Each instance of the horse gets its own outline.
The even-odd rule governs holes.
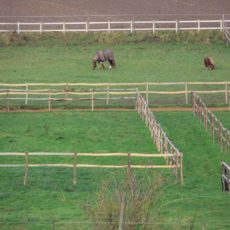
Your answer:
[[[104,49],[106,50],[101,50],[96,52],[96,54],[92,60],[92,69],[95,70],[97,63],[97,61],[99,65],[100,63],[101,69],[104,69],[104,62],[107,61],[108,61],[110,65],[108,69],[115,68],[115,61],[113,53],[113,51],[108,49]]]
[[[215,63],[213,59],[211,58],[213,57],[205,57],[204,60],[204,64],[206,68],[213,70],[215,69]]]

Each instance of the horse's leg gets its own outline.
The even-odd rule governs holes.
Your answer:
[[[115,67],[115,63],[114,60],[108,60],[110,65],[109,69],[114,68]]]
[[[101,68],[101,70],[104,69],[104,65],[103,62],[100,62]]]

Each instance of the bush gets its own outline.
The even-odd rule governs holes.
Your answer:
[[[135,175],[130,171],[128,170],[126,178],[123,182],[117,181],[112,182],[108,181],[102,183],[100,191],[97,194],[96,201],[96,205],[89,205],[89,207],[86,211],[94,223],[94,230],[105,230],[120,229],[121,225],[123,229],[129,230],[138,229],[146,229],[144,230],[157,229],[155,223],[160,220],[157,216],[155,209],[155,204],[158,198],[157,191],[163,182],[162,177],[158,176],[153,181],[153,177],[146,177],[142,179],[144,180],[138,181]]]
[[[41,45],[58,46],[68,45],[84,45],[96,44],[111,45],[133,43],[139,43],[146,42],[151,43],[155,42],[168,43],[200,43],[204,44],[217,43],[223,43],[225,39],[223,32],[219,31],[180,31],[176,33],[175,31],[162,31],[158,32],[136,32],[132,33],[126,32],[113,32],[109,33],[105,32],[99,33],[92,33],[94,32],[84,33],[68,32],[64,34],[59,32],[45,33],[22,33],[18,34],[15,32],[11,33],[7,33],[1,34],[0,39],[0,45],[3,46]]]

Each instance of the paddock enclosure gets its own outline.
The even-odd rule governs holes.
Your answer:
[[[123,230],[130,229],[170,229],[174,230],[191,229],[214,230],[219,229],[228,230],[230,226],[228,208],[230,204],[229,195],[229,131],[230,91],[229,72],[230,54],[228,45],[230,20],[228,0],[192,1],[183,0],[179,1],[109,1],[99,0],[93,6],[91,1],[79,1],[67,0],[43,1],[33,0],[13,1],[2,0],[0,4],[0,176],[0,228],[4,230],[15,229],[31,230],[50,229],[81,230],[98,229],[102,230],[115,229]],[[95,51],[106,48],[113,49],[116,59],[116,69],[109,71],[107,64],[104,71],[91,71],[91,59]],[[206,70],[203,65],[203,59],[206,55],[214,58],[217,68],[213,71]],[[147,216],[137,220],[138,211],[147,211]],[[131,200],[134,196],[138,198],[133,211]],[[124,195],[122,184],[132,192]],[[152,204],[145,208],[141,208],[141,201]],[[152,196],[151,202],[147,201],[148,193]]]
[[[50,83],[43,83],[11,84],[0,84],[0,108],[7,111],[18,109],[46,109],[50,111],[53,109],[91,109],[92,111],[96,108],[133,108],[138,93],[144,95],[146,102],[148,106],[155,106],[158,104],[168,106],[184,106],[192,104],[191,93],[195,92],[201,95],[206,104],[219,104],[230,107],[229,96],[230,89],[229,88],[230,82],[225,82],[163,82],[157,83],[153,82],[133,83]],[[214,95],[215,99],[211,96]]]

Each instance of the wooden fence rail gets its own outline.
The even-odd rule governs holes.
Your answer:
[[[195,30],[199,31],[204,30],[223,30],[223,24],[230,21],[221,19],[217,20],[202,20],[199,19],[195,20],[173,20],[169,21],[163,20],[157,20],[139,21],[135,20],[123,21],[93,21],[71,22],[9,22],[0,22],[0,33],[5,32],[11,32],[16,31],[19,35],[19,33],[28,32],[38,33],[49,32],[60,32],[64,33],[69,32],[86,32],[84,33],[93,32],[105,32],[124,31],[132,33],[136,31],[149,31],[153,32],[160,31],[172,31],[179,32],[177,31]]]
[[[230,194],[230,166],[225,162],[221,162],[221,166],[222,174],[221,178],[222,184],[222,191],[228,191]]]
[[[6,105],[8,112],[10,109],[11,101],[24,101],[25,105],[28,105],[28,102],[36,103],[40,101],[47,101],[48,110],[51,110],[53,101],[66,101],[85,100],[91,101],[91,107],[93,111],[95,100],[105,100],[107,105],[113,100],[126,100],[135,99],[137,90],[145,96],[147,104],[149,104],[149,99],[151,95],[184,95],[185,103],[188,104],[191,92],[196,92],[200,94],[223,94],[223,103],[229,104],[229,94],[230,90],[229,88],[230,82],[164,82],[160,83],[156,82],[146,82],[142,83],[52,83],[42,83],[12,84],[0,83],[0,102]],[[216,89],[208,90],[200,87],[209,85]],[[174,87],[182,87],[182,90],[175,89]],[[194,87],[198,87],[200,89],[195,89]],[[161,89],[165,87],[165,91]]]
[[[45,152],[30,152],[32,153],[26,152],[25,153],[19,152],[0,152],[0,157],[6,156],[10,157],[11,156],[25,156],[25,164],[0,164],[0,168],[3,167],[9,168],[10,167],[24,167],[25,169],[24,181],[24,185],[26,185],[28,181],[28,171],[29,167],[68,167],[73,168],[73,184],[77,184],[77,179],[76,172],[77,168],[102,168],[119,169],[123,168],[132,169],[173,169],[177,172],[180,166],[178,162],[179,157],[174,153],[162,154],[153,154],[131,153],[75,153],[63,153],[57,152],[59,153]],[[88,164],[77,164],[77,157],[86,157],[91,157],[119,157],[117,156],[127,157],[127,164],[119,165],[110,165]],[[43,164],[33,164],[29,163],[29,156],[68,156],[73,157],[73,164],[47,164],[49,163]],[[155,165],[151,164],[145,165],[131,164],[131,157],[146,158],[161,158],[163,157],[169,159],[173,158],[173,160],[170,160],[171,164],[161,165]]]
[[[194,116],[197,116],[204,125],[205,128],[210,134],[212,136],[213,142],[217,141],[221,147],[222,150],[226,151],[226,152],[230,150],[230,131],[223,127],[223,126],[220,120],[216,118],[216,116],[207,108],[205,104],[201,99],[196,93],[191,94],[193,99],[192,98],[193,104],[192,102]]]
[[[179,151],[169,139],[166,134],[161,127],[159,123],[158,124],[155,118],[155,117],[148,106],[146,101],[144,99],[138,91],[137,96],[136,105],[136,109],[139,114],[143,120],[144,120],[147,127],[148,127],[154,142],[159,152],[163,153],[165,157],[166,161],[167,164],[172,165],[178,165],[176,166],[180,168],[180,180],[182,185],[183,183],[183,154],[179,152]],[[175,171],[176,181],[178,178],[178,173],[176,169]],[[168,154],[173,154],[173,157],[169,158],[168,159]]]

